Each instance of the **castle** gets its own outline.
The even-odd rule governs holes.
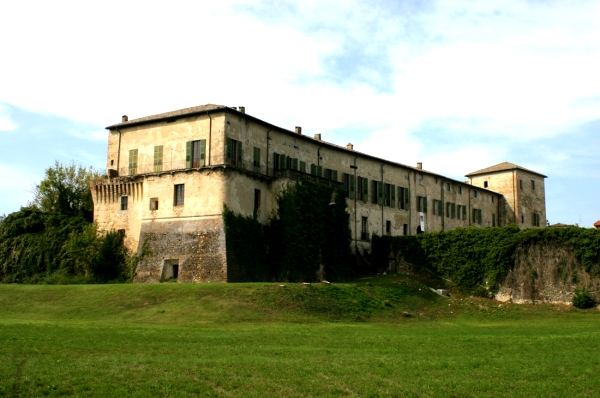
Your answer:
[[[424,231],[437,231],[463,227],[496,227],[514,223],[523,228],[544,227],[546,222],[544,175],[507,162],[467,174],[468,181],[460,181],[423,169],[421,162],[415,167],[390,161],[356,151],[351,143],[344,147],[323,141],[320,134],[310,137],[303,135],[299,126],[293,132],[248,115],[243,107],[236,108],[210,104],[130,120],[124,115],[121,123],[108,126],[107,178],[91,182],[94,205],[94,219],[102,230],[121,230],[129,251],[137,252],[145,240],[152,255],[138,266],[135,282],[156,282],[164,278],[176,277],[179,282],[228,282],[227,251],[222,214],[224,206],[242,215],[254,215],[264,224],[277,207],[276,197],[292,181],[305,179],[346,191],[353,250],[369,250],[371,234],[411,235]]]

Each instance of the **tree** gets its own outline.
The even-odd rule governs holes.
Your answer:
[[[98,178],[102,175],[92,167],[86,168],[81,165],[74,162],[68,165],[64,165],[57,161],[54,166],[45,170],[45,178],[38,184],[34,187],[34,198],[28,205],[45,212],[67,215],[68,216],[82,216],[91,221],[93,218],[93,203],[89,184],[91,179]]]
[[[0,224],[2,224],[2,223],[6,217],[6,216],[7,215],[4,214],[0,215]]]

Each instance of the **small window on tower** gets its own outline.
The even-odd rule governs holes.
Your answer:
[[[488,188],[488,181],[484,181],[484,188]]]
[[[158,198],[151,198],[150,201],[150,210],[153,211],[158,210]]]
[[[122,196],[121,199],[120,211],[124,211],[128,210],[128,196]]]

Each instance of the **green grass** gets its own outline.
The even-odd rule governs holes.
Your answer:
[[[0,285],[0,396],[257,396],[465,396],[597,396],[600,389],[600,311],[586,310],[544,305],[531,306],[503,305],[490,300],[465,297],[444,298],[431,293],[421,282],[403,277],[389,276],[339,285],[220,284],[90,285],[62,286]]]

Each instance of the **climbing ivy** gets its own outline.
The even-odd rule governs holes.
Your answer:
[[[535,243],[546,243],[557,247],[565,246],[571,249],[585,271],[593,277],[600,273],[600,230],[588,229],[576,227],[529,229],[521,230],[515,224],[500,228],[459,228],[449,231],[426,233],[415,236],[389,237],[373,236],[372,256],[377,268],[383,269],[391,255],[399,254],[408,262],[451,280],[459,286],[472,291],[480,289],[487,282],[490,289],[494,290],[514,265],[513,254],[519,245],[529,245]]]
[[[223,213],[226,233],[228,260],[232,258],[236,273],[244,280],[303,281],[314,281],[322,263],[325,278],[329,280],[343,280],[352,276],[354,271],[350,266],[350,233],[344,192],[334,192],[333,188],[308,181],[300,181],[292,184],[277,197],[278,209],[267,225],[261,225],[255,218],[236,215],[226,208]]]
[[[0,225],[0,282],[11,283],[85,283],[128,280],[128,257],[122,241],[122,235],[116,232],[99,233],[96,224],[88,222],[84,216],[74,216],[44,212],[30,206],[7,216]]]

